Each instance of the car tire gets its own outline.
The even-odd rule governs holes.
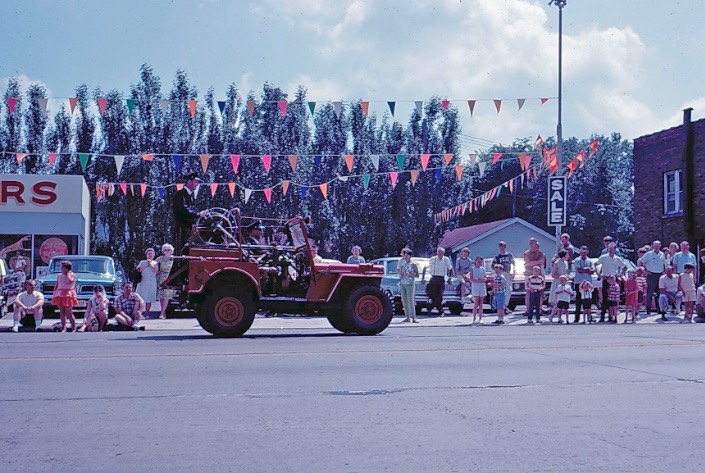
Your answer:
[[[234,337],[243,335],[251,326],[254,320],[256,312],[256,305],[251,291],[235,286],[224,286],[209,292],[199,306],[197,313],[197,319],[202,328],[215,336],[224,337]]]
[[[347,298],[343,312],[344,316],[344,324],[347,328],[351,328],[351,331],[361,335],[375,335],[387,328],[393,318],[391,301],[378,287],[372,286],[360,286],[352,290]]]
[[[461,314],[463,310],[463,304],[459,303],[458,304],[454,303],[452,304],[448,304],[448,308],[450,312],[450,314],[456,316]]]

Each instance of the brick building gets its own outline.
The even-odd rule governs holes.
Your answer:
[[[683,239],[691,242],[691,251],[705,247],[705,119],[691,121],[692,108],[683,110],[683,124],[678,126],[640,137],[634,140],[634,203],[635,243],[638,247],[658,239],[665,245],[673,241],[680,243]]]

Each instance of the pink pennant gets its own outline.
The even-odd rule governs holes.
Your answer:
[[[263,191],[265,195],[267,202],[271,204],[272,192],[272,188],[265,188]]]
[[[368,116],[369,103],[370,102],[364,101],[360,103],[363,112],[366,117]]]
[[[214,197],[218,189],[218,184],[216,183],[212,183],[210,184],[211,196]]]
[[[49,164],[51,167],[54,167],[56,161],[58,156],[58,154],[54,153],[50,153],[52,154],[48,154],[48,158]]]
[[[270,155],[263,155],[261,158],[263,165],[267,174],[269,172],[271,168],[272,156]]]
[[[493,102],[494,100],[495,107],[497,111],[497,113],[499,113],[501,108],[501,104],[502,100],[500,99],[494,99]]]
[[[421,163],[423,171],[426,171],[430,158],[430,154],[421,154],[420,159],[421,157]]]
[[[392,189],[394,189],[396,185],[398,177],[398,172],[394,171],[389,173],[392,187]]]
[[[444,98],[441,102],[443,112],[444,111],[445,111],[449,108],[450,102],[449,100],[445,99]]]
[[[234,174],[237,174],[240,161],[240,155],[238,155],[232,154],[234,155],[230,155],[230,158]]]
[[[542,105],[549,101],[549,98],[542,98],[540,99],[541,105]]]
[[[288,102],[285,100],[280,100],[282,101],[278,101],[278,107],[280,111],[282,116],[286,116],[287,111],[288,107]]]
[[[469,100],[467,101],[471,116],[473,115],[474,110],[476,102],[476,100]]]
[[[127,195],[127,184],[124,182],[123,182],[119,184],[121,190],[123,194],[123,195]]]
[[[79,100],[75,97],[71,97],[70,99],[69,97],[69,105],[72,115],[75,110],[77,104],[77,100]]]
[[[18,99],[14,97],[10,97],[7,99],[7,103],[10,116],[14,113]]]
[[[101,116],[103,116],[107,107],[107,98],[103,97],[98,97],[97,100],[99,111]]]
[[[146,193],[147,187],[148,186],[144,183],[142,183],[141,182],[140,187],[141,196],[144,197]]]
[[[457,179],[459,182],[462,178],[463,173],[464,169],[464,166],[462,165],[456,165],[455,168]]]
[[[493,153],[492,154],[493,158],[492,160],[492,164],[496,164],[502,157],[503,153],[497,152]]]

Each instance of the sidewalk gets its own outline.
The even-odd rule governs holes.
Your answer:
[[[332,329],[325,316],[288,316],[268,317],[258,314],[250,330],[316,329]],[[405,323],[405,316],[395,316],[389,327],[409,328],[470,326],[472,321],[471,312],[464,312],[458,316],[445,315],[445,317],[423,315],[419,317],[420,324]],[[186,331],[191,330],[203,332],[200,326],[195,318],[179,318],[162,320],[151,318],[141,322],[147,331]],[[683,317],[670,316],[667,322],[662,321],[660,315],[653,313],[647,317],[644,311],[639,316],[637,324],[681,324]],[[526,325],[526,318],[519,307],[513,314],[505,316],[505,326],[515,326]],[[0,321],[0,332],[10,332],[12,325],[12,314],[6,314]],[[44,319],[40,330],[44,332],[50,332],[54,323],[58,322],[58,319]],[[483,325],[494,326],[493,322],[498,319],[495,313],[483,316]],[[542,325],[550,325],[545,315],[542,319]],[[624,315],[620,313],[619,320],[620,325],[624,319]],[[81,323],[83,318],[78,318],[76,322]],[[599,311],[597,317],[593,316],[595,320],[599,319]],[[158,314],[152,312],[153,318]],[[610,325],[608,324],[592,324],[596,325]],[[573,321],[573,314],[569,319]]]

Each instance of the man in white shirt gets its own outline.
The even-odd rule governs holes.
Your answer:
[[[608,252],[602,255],[598,258],[597,263],[600,267],[598,273],[598,275],[602,281],[602,300],[600,322],[604,322],[606,313],[609,308],[609,300],[608,295],[609,285],[608,281],[609,277],[613,276],[617,277],[626,270],[626,265],[621,258],[616,255],[616,243],[612,242],[607,246]]]
[[[697,260],[694,254],[689,251],[690,246],[688,241],[683,241],[680,245],[680,251],[673,255],[672,259],[672,263],[677,274],[680,274],[684,272],[684,266],[688,263],[693,264],[694,267],[697,267]]]
[[[43,320],[43,312],[44,296],[41,292],[35,291],[36,283],[33,279],[25,280],[24,287],[25,291],[20,293],[15,300],[14,305],[13,318],[13,322],[12,332],[19,332],[20,321],[27,315],[32,314],[35,321],[35,330],[38,330]]]
[[[680,313],[680,309],[682,300],[682,294],[678,289],[679,276],[674,274],[674,270],[671,266],[665,268],[665,274],[660,277],[659,282],[659,306],[662,320],[667,321],[666,311],[670,303],[676,304],[675,305],[676,316]]]
[[[661,242],[657,240],[652,243],[652,249],[644,254],[638,261],[647,271],[647,291],[645,303],[647,314],[650,314],[652,307],[652,297],[656,297],[660,277],[664,273],[666,265],[665,256],[661,250]]]
[[[433,308],[437,308],[439,316],[444,317],[443,306],[443,295],[446,279],[450,285],[453,268],[449,258],[445,256],[445,249],[441,247],[437,247],[437,256],[430,258],[428,268],[431,273],[431,278],[427,286],[426,291],[431,303],[429,310],[429,315]],[[424,282],[425,278],[426,268],[424,268],[422,272],[421,282]]]

